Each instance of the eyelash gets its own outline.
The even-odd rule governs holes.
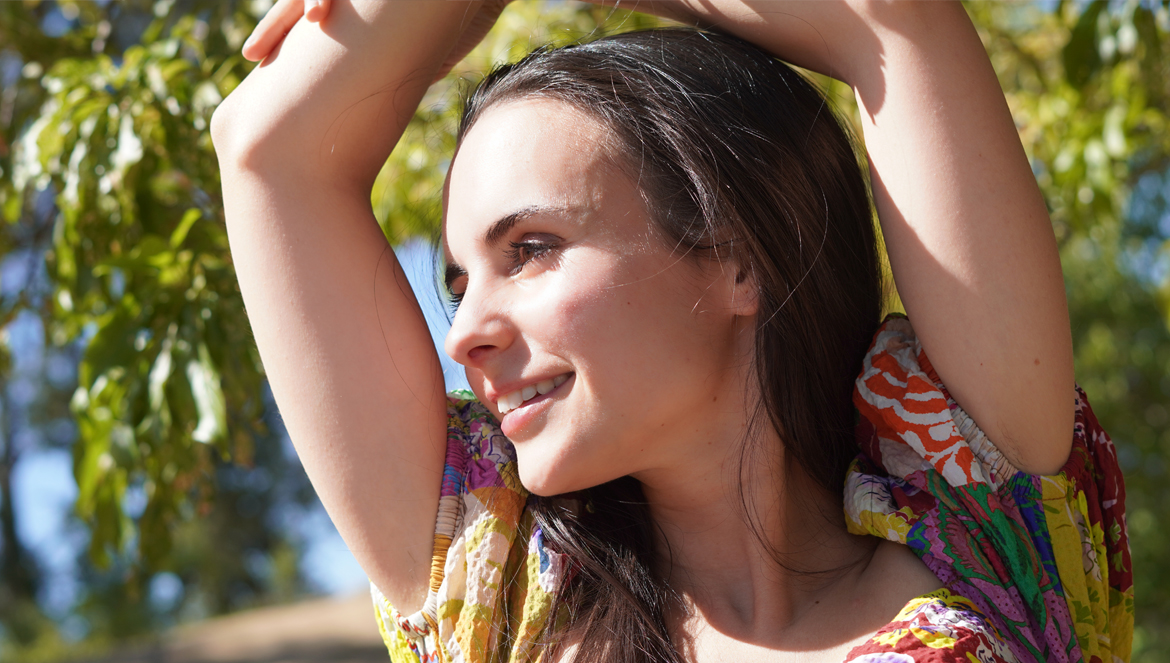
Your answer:
[[[457,311],[459,306],[463,299],[463,293],[449,293],[447,305],[450,313],[453,316]]]
[[[538,259],[546,255],[553,249],[553,245],[549,243],[533,240],[529,240],[521,242],[510,242],[510,248],[505,254],[513,265],[511,274],[517,274],[530,262]],[[522,251],[528,250],[529,254],[527,258],[522,258]]]
[[[529,263],[545,256],[555,248],[552,243],[530,240],[519,242],[509,242],[509,250],[504,253],[512,265],[510,272],[511,276],[517,274]],[[450,311],[454,315],[463,299],[463,293],[450,293],[448,304]],[[529,252],[527,257],[522,256],[524,251]]]

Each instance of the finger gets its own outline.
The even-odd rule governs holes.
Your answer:
[[[305,4],[304,17],[311,22],[321,22],[327,17],[330,11],[332,0],[305,0]]]
[[[272,51],[304,13],[303,0],[280,0],[263,18],[244,45],[241,52],[244,57],[251,61],[261,61]]]

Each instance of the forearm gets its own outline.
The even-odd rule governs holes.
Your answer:
[[[337,1],[322,24],[298,22],[276,50],[223,102],[213,121],[212,131],[223,167],[263,172],[276,177],[285,172],[311,172],[315,181],[340,185],[367,194],[376,174],[412,116],[422,96],[461,31],[461,24],[479,3],[463,2],[386,2],[379,0]]]

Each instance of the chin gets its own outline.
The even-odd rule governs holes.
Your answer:
[[[521,484],[532,494],[543,497],[549,497],[581,489],[565,488],[566,484],[563,477],[558,477],[556,471],[551,468],[531,467],[536,463],[526,463],[522,460],[518,460],[518,472]]]
[[[561,469],[581,464],[569,461],[544,457],[533,458],[517,448],[517,463],[519,479],[524,488],[534,495],[548,497],[579,491],[604,483],[604,481],[595,481],[574,472],[566,472]]]
[[[527,483],[522,480],[521,482],[530,494],[540,497],[554,497],[572,491],[562,491],[555,488],[542,484],[531,484]]]

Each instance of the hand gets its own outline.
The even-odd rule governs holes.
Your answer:
[[[303,17],[310,22],[322,23],[330,13],[332,0],[279,0],[260,22],[242,48],[242,56],[251,61],[260,61],[266,58],[284,38],[295,23]],[[436,74],[436,81],[444,76],[477,45],[490,30],[503,10],[511,0],[485,0],[481,2],[469,3],[474,12],[467,23],[461,36]]]
[[[331,8],[332,0],[279,0],[259,23],[242,48],[242,56],[251,61],[260,61],[266,58],[284,38],[295,23],[303,17],[310,22],[322,22],[328,15]]]

